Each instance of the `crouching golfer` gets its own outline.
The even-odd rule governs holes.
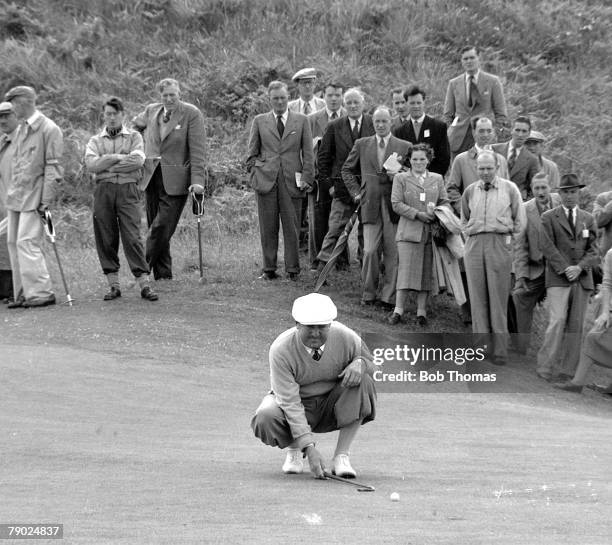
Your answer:
[[[303,458],[307,456],[311,471],[316,478],[324,478],[325,463],[316,447],[313,433],[322,433],[339,430],[332,471],[339,476],[353,478],[357,475],[350,463],[349,449],[361,425],[375,418],[376,393],[372,376],[374,368],[370,351],[355,332],[342,324],[334,321],[337,315],[337,308],[328,296],[314,293],[295,299],[292,310],[296,326],[284,332],[272,343],[269,354],[272,391],[264,397],[251,422],[255,436],[267,445],[288,448],[285,462],[282,468],[285,473],[301,473],[303,469]]]

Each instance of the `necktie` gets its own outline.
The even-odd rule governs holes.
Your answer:
[[[353,127],[352,132],[352,137],[353,141],[354,141],[359,138],[359,123],[360,122],[356,121]]]
[[[475,104],[476,98],[478,91],[474,78],[471,74],[468,79],[468,105],[471,109]]]
[[[311,111],[311,108],[308,102],[305,102],[304,105],[304,115],[308,115]]]
[[[383,138],[378,138],[378,142],[377,153],[379,166],[382,170],[382,166],[384,162],[385,148],[385,143]]]
[[[515,163],[516,157],[516,148],[512,147],[510,155],[508,161],[508,167],[511,171]]]
[[[315,361],[319,361],[321,357],[321,351],[318,349],[314,349],[312,355],[312,357]]]
[[[282,138],[284,131],[284,126],[282,118],[282,115],[278,115],[277,118],[277,129],[281,138]]]
[[[414,120],[413,121],[413,128],[415,136],[416,139],[418,140],[420,132],[420,124],[418,121]]]
[[[337,114],[336,112],[332,112],[331,119],[331,120],[335,120],[337,118]]]
[[[568,212],[568,220],[571,230],[571,231],[573,234],[575,230],[574,217],[574,210],[572,209],[571,208]]]
[[[171,114],[171,112],[167,110],[164,110],[163,121],[165,123],[166,123],[170,120]]]

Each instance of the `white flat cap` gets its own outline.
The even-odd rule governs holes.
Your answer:
[[[316,293],[312,293],[298,298],[294,301],[292,309],[292,315],[295,321],[304,325],[326,325],[331,323],[337,316],[337,309],[331,298],[326,295]]]
[[[309,68],[304,68],[300,70],[293,75],[292,80],[297,82],[298,80],[309,79],[316,79],[317,76],[316,69],[311,67],[307,67]]]
[[[543,142],[546,140],[544,136],[541,132],[535,131],[532,130],[529,135],[526,139],[526,141],[530,141]]]

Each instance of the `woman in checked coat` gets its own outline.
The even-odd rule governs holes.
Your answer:
[[[408,171],[397,174],[393,181],[391,200],[393,210],[400,215],[396,237],[399,259],[396,291],[396,307],[387,319],[391,325],[399,324],[410,289],[417,292],[417,322],[421,325],[427,325],[426,308],[429,292],[434,289],[432,235],[431,223],[435,221],[434,207],[449,204],[442,176],[428,171],[427,167],[433,157],[433,151],[428,144],[423,143],[413,146],[408,156],[412,168]]]

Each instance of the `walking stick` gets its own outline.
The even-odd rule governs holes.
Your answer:
[[[56,235],[51,213],[49,210],[45,210],[45,215],[42,219],[45,231],[50,240],[54,250],[64,288],[66,295],[66,303],[70,306],[72,306],[73,299],[71,297],[61,262],[56,243]]]
[[[192,205],[192,210],[197,219],[198,246],[199,258],[199,271],[200,275],[199,280],[200,285],[204,283],[203,270],[202,241],[201,243],[201,219],[204,213],[204,207],[203,200],[204,196],[203,193],[196,193],[195,191],[191,191]]]

